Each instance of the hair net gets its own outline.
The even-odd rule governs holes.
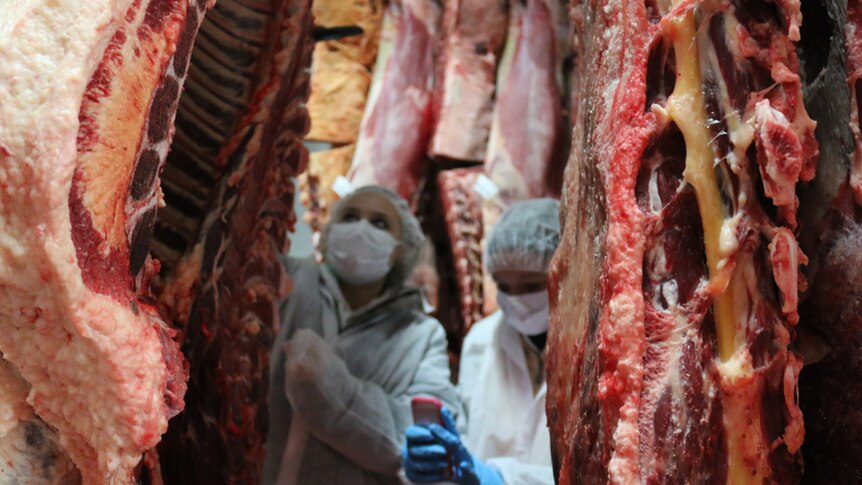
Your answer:
[[[330,216],[330,221],[324,229],[322,236],[321,246],[325,247],[327,237],[333,223],[344,209],[349,201],[360,194],[373,193],[383,196],[391,202],[395,208],[401,224],[402,234],[400,245],[401,250],[398,257],[394,262],[392,268],[387,276],[386,287],[395,287],[403,284],[418,264],[425,238],[419,222],[413,214],[407,202],[401,197],[392,191],[380,186],[369,185],[358,188],[353,192],[343,198],[335,204]]]
[[[524,271],[546,273],[551,259],[559,243],[560,238],[559,201],[545,198],[516,202],[505,212],[492,231],[488,239],[485,254],[485,262],[488,273],[493,274],[502,271]]]

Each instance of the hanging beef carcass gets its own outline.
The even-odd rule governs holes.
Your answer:
[[[798,267],[806,261],[796,242],[796,183],[812,178],[817,155],[814,127],[803,106],[794,41],[799,39],[800,13],[796,2],[681,1],[672,3],[612,0],[580,3],[576,17],[584,18],[579,36],[581,99],[565,184],[564,237],[551,269],[552,318],[548,346],[548,416],[559,483],[793,483],[799,480],[803,426],[795,395],[802,360],[787,348],[796,334]]]
[[[314,26],[324,29],[333,29],[345,26],[355,25],[363,30],[361,34],[321,41],[315,45],[312,64],[311,93],[308,104],[311,127],[306,139],[330,143],[336,146],[354,143],[357,137],[371,79],[371,70],[377,56],[384,6],[382,0],[363,0],[348,2],[340,0],[319,0],[313,3]]]
[[[561,183],[561,166],[566,162],[562,149],[564,118],[562,112],[563,99],[561,95],[562,63],[566,41],[568,32],[566,11],[559,0],[518,0],[510,3],[510,27],[498,76],[498,91],[484,167],[488,178],[498,187],[500,193],[482,202],[482,220],[485,233],[489,233],[507,206],[517,200],[558,194]],[[491,313],[496,307],[496,288],[490,276],[486,273],[484,283],[484,314]]]
[[[395,191],[409,201],[415,202],[432,128],[432,103],[435,51],[441,14],[440,7],[435,0],[401,0],[390,2],[384,15],[383,36],[368,101],[348,178],[357,186],[372,184],[382,185]],[[389,30],[394,28],[394,36],[390,45],[387,38]]]
[[[482,318],[482,260],[481,243],[483,235],[481,216],[481,201],[474,188],[477,179],[483,171],[480,167],[441,171],[438,176],[439,193],[446,230],[452,251],[457,299],[461,322],[461,334],[465,335],[472,325]]]
[[[294,223],[292,178],[304,169],[308,155],[301,141],[309,127],[305,103],[309,90],[308,67],[312,56],[310,0],[259,2],[220,0],[207,16],[192,55],[189,80],[177,114],[177,134],[161,180],[167,206],[158,213],[153,253],[164,265],[157,291],[161,308],[178,328],[183,351],[191,364],[186,410],[173,421],[159,448],[161,470],[165,483],[252,484],[260,481],[267,425],[268,356],[277,322],[277,301],[288,293],[290,282],[276,258],[287,249],[286,230]]]
[[[816,178],[800,192],[801,246],[811,260],[805,272],[810,286],[800,306],[800,332],[799,348],[805,357],[806,365],[800,376],[800,402],[805,418],[806,437],[803,453],[805,464],[804,483],[817,484],[859,483],[862,479],[862,412],[856,404],[862,397],[862,259],[862,191],[859,184],[862,173],[862,137],[859,124],[860,102],[862,95],[862,7],[858,0],[839,2],[803,1],[804,20],[800,48],[806,84],[806,104],[811,115],[818,121],[817,134],[821,149]]]
[[[445,4],[445,10],[442,23],[442,47],[438,60],[436,88],[439,98],[439,108],[430,150],[431,156],[470,161],[484,161],[495,99],[497,64],[503,50],[508,26],[508,11],[507,2],[503,0],[447,0]]]
[[[496,103],[485,163],[487,176],[499,187],[503,203],[559,192],[550,188],[553,181],[547,179],[556,158],[562,133],[562,99],[560,94],[561,60],[565,55],[558,37],[562,27],[559,17],[565,17],[565,10],[558,0],[519,0],[511,3],[510,30],[499,76],[499,94]]]
[[[382,20],[384,8],[383,0],[363,0],[348,2],[341,0],[319,0],[314,2],[312,11],[316,28],[331,31],[353,25],[362,28],[362,34],[316,42],[312,61],[311,94],[307,105],[312,125],[306,139],[318,143],[324,148],[311,153],[307,171],[300,178],[302,202],[306,209],[304,218],[311,228],[315,242],[319,239],[321,230],[328,220],[329,209],[339,197],[332,187],[336,179],[347,174],[352,161],[371,82],[373,68],[381,39]],[[391,32],[387,32],[388,38],[382,41],[383,45],[391,47]]]
[[[29,483],[52,483],[64,474],[64,455],[70,456],[85,483],[129,483],[143,452],[155,446],[167,428],[168,419],[183,409],[186,364],[148,296],[148,280],[155,266],[147,261],[148,242],[160,198],[155,179],[170,144],[173,118],[195,35],[207,6],[204,1],[132,0],[62,1],[28,0],[4,6],[0,26],[0,247],[0,353],[21,380],[35,416],[21,417],[24,434],[11,427],[0,432],[0,447],[10,446],[20,452],[2,466],[3,481],[19,479]],[[42,460],[38,476],[27,476],[35,454]]]

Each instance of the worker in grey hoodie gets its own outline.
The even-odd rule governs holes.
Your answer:
[[[450,378],[445,332],[439,322],[423,313],[420,291],[404,283],[417,263],[425,239],[419,224],[402,198],[387,189],[371,186],[358,189],[335,205],[322,237],[323,265],[310,260],[286,259],[284,263],[293,281],[293,292],[281,306],[281,325],[270,357],[269,426],[263,484],[401,484],[401,447],[405,430],[412,422],[410,399],[415,396],[436,397],[459,415],[462,408]]]

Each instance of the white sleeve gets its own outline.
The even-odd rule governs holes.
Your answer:
[[[552,466],[550,465],[538,465],[522,463],[513,458],[507,457],[488,459],[486,463],[500,472],[505,485],[552,485],[555,483]]]
[[[459,371],[458,388],[459,394],[463,403],[467,421],[470,419],[469,413],[473,396],[476,391],[479,374],[486,351],[488,347],[487,337],[483,338],[476,338],[478,325],[483,322],[478,322],[474,328],[468,333],[463,342],[459,364]]]

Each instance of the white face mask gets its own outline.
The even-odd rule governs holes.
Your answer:
[[[361,285],[380,280],[388,273],[392,265],[390,258],[392,253],[399,243],[390,233],[372,226],[367,220],[363,219],[359,221],[333,224],[326,240],[326,263],[345,283],[356,285]]]
[[[548,290],[543,290],[538,292],[518,295],[511,295],[498,291],[497,303],[503,312],[505,321],[520,333],[527,336],[534,336],[547,332],[549,316]]]

